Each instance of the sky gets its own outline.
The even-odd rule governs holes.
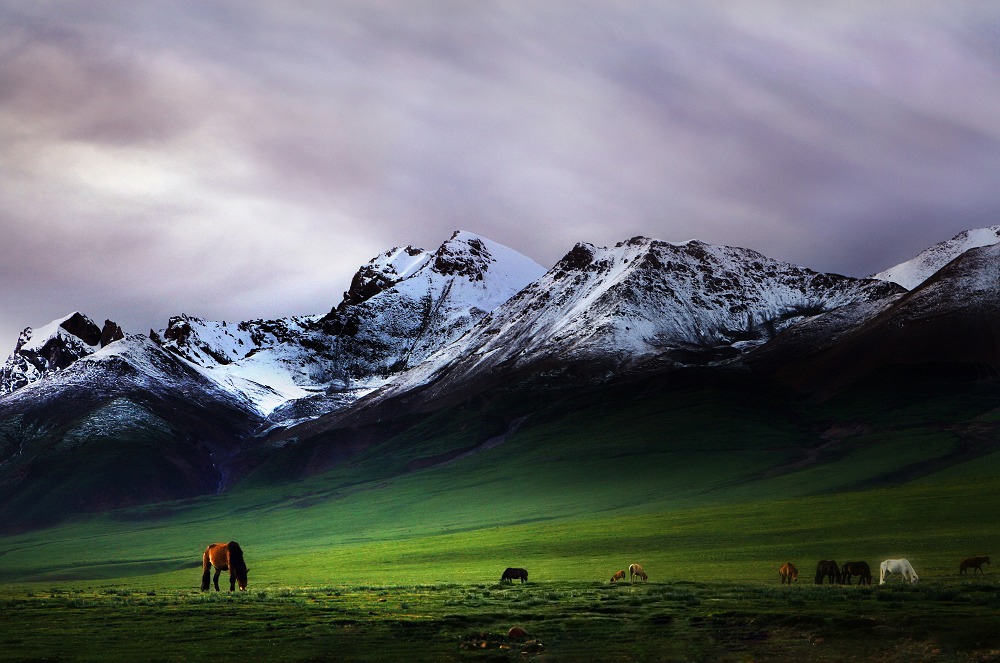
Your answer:
[[[579,241],[606,247],[634,236],[741,246],[820,271],[863,277],[899,263],[963,230],[1000,224],[1000,2],[746,0],[714,1],[287,0],[0,1],[0,357],[11,351],[21,330],[79,310],[99,323],[111,318],[132,334],[162,329],[176,313],[229,321],[323,313],[338,304],[356,269],[389,248],[408,245],[433,250],[460,228],[483,235],[550,267]]]

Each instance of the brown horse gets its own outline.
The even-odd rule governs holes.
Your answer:
[[[830,584],[841,584],[841,577],[840,568],[836,562],[832,560],[820,560],[817,564],[815,578],[815,584],[823,584],[824,577],[828,579]]]
[[[984,575],[986,575],[982,568],[982,564],[991,564],[989,556],[984,556],[980,557],[973,557],[963,560],[960,564],[960,569],[959,573],[962,575],[967,575],[967,570],[970,568],[974,569],[973,572],[973,576],[977,570]]]
[[[637,564],[631,564],[629,567],[629,573],[630,581],[633,581],[636,577],[640,578],[644,581],[648,580],[648,576],[641,565]]]
[[[528,581],[528,573],[526,569],[509,567],[503,572],[500,581],[501,583],[505,581],[512,584],[514,579],[519,578],[522,584]]]
[[[215,566],[214,583],[216,591],[220,591],[219,582],[219,577],[222,571],[229,570],[230,574],[230,591],[234,591],[238,583],[240,591],[246,591],[248,570],[245,562],[242,550],[237,542],[231,541],[227,543],[216,543],[208,545],[203,555],[203,572],[201,590],[205,591],[209,589],[210,567]]]
[[[625,570],[619,570],[612,576],[610,582],[614,583],[619,580],[624,580],[625,574]]]
[[[871,585],[872,579],[872,575],[870,567],[866,561],[845,563],[841,568],[841,584],[846,584],[850,585],[852,576],[858,576],[858,580],[859,584],[864,584]]]
[[[779,575],[780,575],[782,584],[790,584],[794,581],[797,581],[798,575],[797,569],[791,562],[787,562],[779,568]]]

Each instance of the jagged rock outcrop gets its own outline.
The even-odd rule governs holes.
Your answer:
[[[123,332],[116,323],[107,320],[103,328],[96,325],[91,319],[79,312],[75,312],[37,329],[27,328],[20,334],[14,349],[0,370],[0,395],[8,393],[32,383],[47,373],[63,370],[78,360],[92,354],[99,349],[123,338]]]

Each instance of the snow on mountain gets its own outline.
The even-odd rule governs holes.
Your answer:
[[[326,315],[229,324],[184,316],[172,317],[166,329],[153,334],[165,348],[195,365],[208,377],[254,406],[259,412],[285,424],[342,406],[384,384],[389,377],[422,360],[462,335],[487,314],[545,272],[540,265],[513,250],[469,232],[459,231],[433,253],[411,247],[396,248],[377,256],[357,272],[341,303]]]
[[[36,329],[28,327],[20,335],[13,351],[0,370],[0,396],[25,386],[37,380],[47,373],[62,370],[74,362],[123,337],[120,326],[107,320],[103,328],[81,313],[75,312]]]
[[[973,248],[983,247],[1000,243],[1000,226],[989,227],[964,231],[951,239],[940,243],[925,250],[912,259],[876,274],[872,278],[894,282],[911,291],[940,269],[960,255]]]
[[[897,286],[874,280],[859,280],[833,274],[823,274],[766,257],[748,249],[709,245],[695,240],[679,244],[637,237],[608,249],[580,243],[551,270],[498,309],[459,342],[449,346],[384,390],[387,397],[439,379],[442,386],[462,384],[475,376],[547,371],[565,372],[569,366],[584,367],[592,379],[616,373],[652,359],[680,364],[704,364],[735,357],[746,349],[762,344],[797,321],[853,303],[876,300],[903,290]]]

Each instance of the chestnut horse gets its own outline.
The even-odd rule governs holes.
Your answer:
[[[981,557],[973,557],[963,560],[960,564],[960,569],[959,573],[962,575],[966,575],[969,568],[974,569],[973,574],[978,571],[984,575],[986,575],[982,568],[982,564],[991,564],[989,556],[985,556]]]
[[[614,583],[619,580],[624,580],[625,574],[625,570],[619,570],[612,576],[610,582]]]
[[[219,577],[222,571],[229,570],[230,574],[230,591],[234,591],[238,582],[240,591],[246,591],[248,570],[244,559],[243,552],[237,542],[231,541],[227,543],[213,543],[206,548],[203,555],[203,572],[201,589],[206,592],[209,588],[211,566],[215,566],[214,583],[216,591],[220,591],[219,582]]]
[[[872,579],[872,575],[870,567],[867,562],[860,561],[858,562],[849,562],[844,564],[841,569],[842,584],[846,584],[850,585],[852,576],[858,576],[858,580],[859,584],[864,584],[871,585]]]
[[[782,584],[790,584],[794,581],[797,581],[798,575],[797,569],[791,562],[787,562],[779,568],[779,575],[780,575]]]

